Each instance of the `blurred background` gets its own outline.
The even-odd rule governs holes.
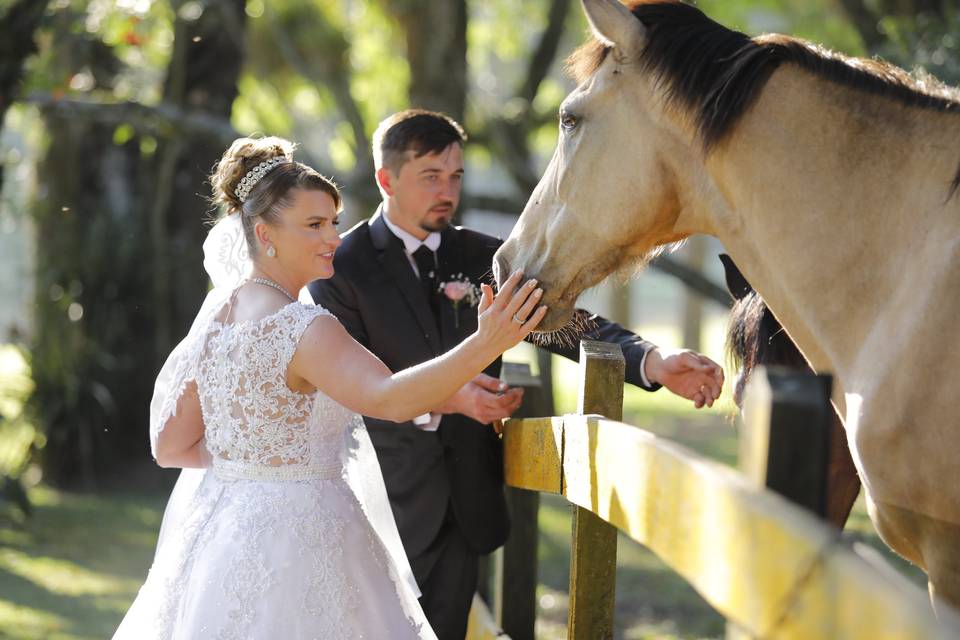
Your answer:
[[[212,216],[206,174],[233,138],[254,133],[282,135],[301,143],[297,158],[334,177],[345,191],[345,230],[374,211],[377,201],[369,139],[380,118],[411,105],[442,110],[464,123],[469,135],[461,223],[506,237],[556,144],[556,107],[573,85],[563,73],[563,60],[587,35],[578,1],[567,0],[0,0],[0,638],[109,638],[146,574],[167,492],[177,473],[154,466],[147,442],[147,408],[156,371],[190,323],[207,288],[200,247]],[[705,0],[695,3],[716,21],[749,34],[783,31],[852,55],[879,55],[906,68],[956,84],[960,81],[960,10],[950,0]],[[620,322],[660,344],[697,349],[722,362],[727,299],[715,240],[697,237],[635,279],[605,284],[585,294],[580,305]],[[724,623],[678,578],[636,544],[622,540],[618,572],[617,635],[623,638],[722,637]],[[736,416],[728,396],[711,410],[699,411],[667,395],[628,390],[623,418],[733,465],[736,447]],[[564,637],[570,517],[565,503],[545,499],[542,507],[538,636]],[[520,347],[507,359],[528,361],[553,383],[559,414],[575,407],[576,368],[569,363],[537,358],[530,347]],[[879,544],[860,507],[844,535]],[[920,581],[919,574],[894,559],[898,567]]]

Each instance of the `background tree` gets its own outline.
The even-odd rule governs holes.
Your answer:
[[[34,213],[37,235],[36,329],[31,353],[35,388],[31,405],[47,439],[41,454],[45,478],[53,484],[90,486],[128,472],[133,460],[142,465],[145,442],[145,411],[160,362],[189,324],[207,287],[197,273],[204,230],[202,200],[206,175],[224,146],[215,133],[180,128],[177,117],[229,119],[243,57],[245,15],[242,0],[222,0],[205,4],[176,1],[169,9],[135,19],[104,13],[96,16],[108,24],[92,33],[86,28],[93,14],[73,5],[54,14],[54,30],[75,35],[50,53],[46,68],[53,77],[68,77],[70,87],[85,94],[82,100],[50,100],[42,104],[47,149],[40,163]],[[163,37],[163,24],[172,24],[172,44],[159,101],[173,119],[138,102],[135,106],[111,100],[124,83],[143,79],[123,59],[140,59],[147,39]],[[120,20],[117,32],[109,22]]]
[[[26,59],[36,51],[34,36],[44,16],[49,0],[15,0],[0,18],[0,33],[5,34],[0,41],[0,128],[8,109],[16,97],[22,77]],[[0,162],[0,190],[3,184],[3,164]]]
[[[956,4],[947,0],[877,0],[871,3],[860,0],[838,0],[862,39],[865,47],[872,54],[878,55],[908,69],[918,67],[944,81],[955,84],[960,81],[960,57],[957,52],[960,45],[960,9]]]

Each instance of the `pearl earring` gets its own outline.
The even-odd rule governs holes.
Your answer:
[[[272,258],[276,257],[277,253],[275,247],[271,245],[267,248],[267,255]]]

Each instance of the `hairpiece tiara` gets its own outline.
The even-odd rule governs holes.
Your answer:
[[[276,156],[260,163],[244,175],[240,181],[235,192],[241,203],[244,203],[253,187],[267,174],[276,167],[287,162],[286,156]]]

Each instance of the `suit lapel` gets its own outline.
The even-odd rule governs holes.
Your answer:
[[[418,278],[411,267],[404,251],[401,240],[394,235],[384,223],[382,211],[379,209],[369,224],[371,239],[377,251],[377,256],[383,268],[391,277],[403,295],[422,330],[425,338],[436,356],[443,352],[440,332]]]
[[[469,306],[466,301],[461,302],[454,310],[454,304],[441,293],[439,303],[440,312],[441,334],[444,348],[449,349],[460,343],[465,335],[471,333],[473,329],[470,314],[475,313],[474,308]],[[457,229],[451,226],[442,233],[442,238],[438,253],[438,277],[441,282],[449,281],[457,277],[467,278],[462,259],[463,253],[460,244],[461,239]]]

